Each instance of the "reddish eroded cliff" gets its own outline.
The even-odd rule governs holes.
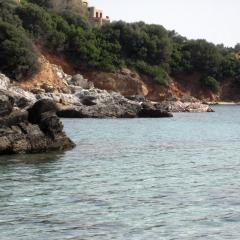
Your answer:
[[[139,74],[135,71],[125,68],[115,73],[94,70],[81,66],[76,67],[62,57],[53,54],[41,49],[41,51],[47,61],[48,62],[55,65],[61,66],[66,73],[72,75],[80,73],[86,78],[94,83],[95,87],[106,90],[120,92],[123,96],[140,95],[144,96],[153,101],[160,101],[173,96],[179,97],[186,96],[192,96],[205,101],[240,101],[240,88],[236,88],[231,79],[226,79],[222,84],[219,93],[215,94],[201,86],[201,74],[197,73],[181,74],[168,77],[168,85],[166,86],[159,85],[158,83],[154,82],[152,78],[148,76]],[[48,64],[42,64],[42,71],[33,78],[28,81],[30,85],[31,85],[40,81],[48,82],[57,86],[64,87],[64,82],[52,73]],[[26,89],[26,81],[22,85]]]

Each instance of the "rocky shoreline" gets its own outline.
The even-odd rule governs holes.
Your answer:
[[[185,97],[181,99],[173,98],[160,102],[155,103],[147,100],[141,96],[135,96],[125,97],[118,93],[94,88],[93,84],[79,75],[72,76],[65,74],[61,68],[56,67],[57,74],[62,80],[64,84],[64,88],[60,90],[56,87],[45,84],[28,90],[21,88],[4,75],[0,73],[0,154],[33,153],[37,153],[70,149],[74,147],[74,143],[67,137],[63,130],[63,126],[59,118],[154,118],[173,117],[172,112],[211,112],[209,105],[191,97]]]
[[[149,117],[154,117],[158,118],[163,117],[172,117],[172,114],[170,113],[160,105],[152,103],[146,100],[140,101],[136,99],[129,99],[124,97],[120,94],[115,92],[106,92],[108,91],[94,88],[92,84],[85,79],[80,74],[73,77],[62,72],[62,80],[66,83],[65,88],[60,91],[53,86],[46,86],[46,85],[27,91],[10,83],[10,81],[5,75],[0,75],[0,90],[5,93],[11,95],[14,100],[16,109],[25,109],[32,105],[39,100],[47,99],[56,103],[58,108],[57,115],[64,118],[126,118]]]
[[[203,102],[193,97],[184,97],[180,98],[172,97],[160,102],[150,102],[142,96],[134,96],[124,97],[119,93],[111,91],[101,90],[94,87],[93,83],[89,81],[79,74],[72,76],[64,73],[61,67],[53,65],[54,70],[64,85],[61,89],[57,86],[48,85],[47,83],[24,90],[13,83],[4,75],[0,74],[0,90],[8,92],[14,98],[16,107],[20,109],[23,109],[32,105],[38,100],[47,99],[54,101],[57,105],[59,110],[57,113],[60,117],[69,118],[117,118],[158,117],[172,117],[171,112],[212,112],[213,110],[209,107],[208,103]]]

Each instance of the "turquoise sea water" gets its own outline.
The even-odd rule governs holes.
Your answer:
[[[70,152],[43,155],[0,157],[0,240],[7,240],[106,240],[110,239],[131,240],[154,240],[159,239],[168,240],[223,239],[240,240],[240,106],[215,106],[216,113],[189,114],[183,113],[175,114],[173,119],[92,120],[64,120],[65,130],[77,144],[76,148]]]

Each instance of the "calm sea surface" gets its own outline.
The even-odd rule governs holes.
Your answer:
[[[65,130],[78,145],[74,150],[64,153],[41,155],[0,157],[0,240],[106,240],[111,239],[128,240],[185,240],[200,239],[205,240],[240,239],[240,106],[215,106],[216,113],[189,114],[183,113],[176,114],[173,119],[96,120],[64,120]]]

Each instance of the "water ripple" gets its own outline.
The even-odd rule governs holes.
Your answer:
[[[216,107],[217,112],[212,114],[176,114],[174,119],[99,120],[64,120],[66,131],[78,145],[70,152],[22,156],[0,157],[0,240],[41,240],[45,239],[52,240],[66,239],[71,240],[117,240],[150,240],[154,239],[175,240],[199,240],[214,239],[223,240],[227,239],[240,240],[239,226],[240,218],[240,174],[239,150],[240,134],[240,107]]]

